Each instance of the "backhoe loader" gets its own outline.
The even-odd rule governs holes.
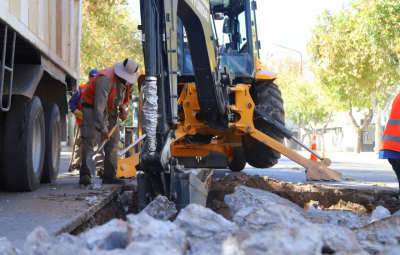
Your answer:
[[[140,0],[141,24],[139,28],[142,32],[145,66],[139,79],[140,98],[139,139],[119,155],[123,154],[144,138],[140,153],[119,160],[117,176],[128,177],[136,174],[136,169],[144,171],[138,175],[139,205],[142,208],[158,195],[163,195],[174,201],[179,209],[191,202],[198,202],[196,195],[207,192],[209,181],[206,177],[187,173],[180,168],[177,157],[208,156],[211,150],[221,153],[227,158],[229,168],[235,171],[241,171],[246,163],[258,168],[266,168],[274,166],[282,154],[308,169],[305,178],[316,180],[340,180],[342,174],[328,168],[331,163],[329,159],[321,157],[296,139],[284,126],[284,109],[280,89],[272,82],[278,77],[275,72],[260,69],[259,51],[262,45],[258,39],[256,14],[257,4],[255,0]],[[319,162],[312,161],[303,157],[282,144],[284,137],[294,140],[319,158]],[[207,182],[202,186],[197,184]]]

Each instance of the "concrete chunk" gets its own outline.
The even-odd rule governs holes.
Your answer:
[[[384,244],[391,239],[400,239],[400,216],[392,216],[387,218],[376,221],[361,228],[353,230],[356,235],[358,240],[361,244],[369,253],[374,254],[381,252],[384,248]]]
[[[371,220],[369,221],[373,222],[381,219],[386,218],[391,216],[390,211],[386,208],[382,206],[377,206],[373,211],[371,215]]]
[[[234,193],[229,195],[225,195],[224,201],[229,207],[229,214],[233,217],[235,213],[244,208],[254,207],[257,208],[262,208],[270,205],[274,205],[278,204],[287,206],[295,210],[303,216],[307,218],[311,215],[308,212],[301,208],[297,205],[288,200],[270,192],[262,190],[250,188],[245,186],[237,186]]]
[[[385,244],[383,247],[382,252],[381,250],[380,255],[398,255],[400,250],[400,245],[399,245],[397,240],[395,239],[389,239]]]
[[[286,229],[271,231],[264,231],[244,236],[228,238],[224,244],[222,254],[225,255],[248,254],[259,255],[257,254],[270,255],[278,254],[283,255],[294,255],[321,254],[323,244],[321,228],[316,226],[308,226],[306,227],[291,229]]]
[[[43,233],[43,231],[37,231],[35,230],[29,235],[27,241],[23,246],[23,255],[71,255],[69,254],[79,255],[90,254],[90,251],[86,247],[84,241],[77,237],[66,233],[62,234],[58,236],[39,236],[38,233]]]
[[[22,255],[22,252],[11,244],[7,238],[3,237],[1,237],[0,240],[0,255]]]
[[[127,245],[127,236],[126,221],[116,219],[112,219],[112,220],[101,226],[87,230],[87,231],[78,236],[86,243],[87,247],[91,250],[100,250],[102,249],[107,250],[111,250],[117,248],[124,248],[121,242],[125,242],[125,248]],[[115,240],[115,236],[119,236],[120,240]]]
[[[169,201],[167,197],[159,195],[148,205],[144,208],[144,211],[149,215],[156,219],[162,220],[165,221],[170,219],[174,217],[177,213],[178,212],[173,202]]]
[[[127,220],[128,240],[129,246],[140,243],[141,247],[148,247],[152,249],[152,251],[156,250],[158,252],[152,253],[142,253],[145,254],[164,254],[164,247],[168,246],[173,247],[179,252],[175,254],[184,254],[186,251],[186,236],[185,232],[180,229],[177,225],[169,221],[163,221],[155,219],[147,214],[146,212],[142,212],[136,216],[132,214],[127,216]],[[153,247],[156,243],[158,245]]]
[[[258,226],[266,226],[272,224],[279,224],[287,228],[295,228],[307,225],[311,225],[310,219],[306,217],[299,213],[299,211],[288,206],[279,204],[274,204],[276,205],[271,205],[260,208],[255,207],[243,208],[234,215],[233,220],[240,225],[248,224]]]
[[[192,236],[200,238],[207,238],[217,234],[221,232],[228,231],[228,232],[237,229],[236,224],[227,220],[220,215],[205,207],[195,204],[190,204],[185,208],[181,210],[174,222],[176,224],[187,233],[188,236]]]
[[[348,228],[353,229],[362,227],[366,225],[370,222],[370,215],[365,213],[341,210],[316,210],[311,213],[311,219],[313,223],[324,224],[330,224]]]
[[[347,228],[337,226],[329,224],[322,225],[314,225],[317,227],[321,228],[322,235],[322,239],[324,243],[324,249],[331,250],[336,252],[343,251],[350,251],[354,253],[363,251],[363,247],[361,245],[357,240],[356,236],[353,231]]]

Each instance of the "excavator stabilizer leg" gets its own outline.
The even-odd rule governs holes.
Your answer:
[[[324,158],[322,161],[318,162],[313,161],[306,158],[292,150],[263,133],[257,130],[250,133],[251,136],[263,143],[277,151],[299,164],[306,168],[307,168],[307,172],[306,176],[307,180],[323,180],[328,181],[333,180],[337,181],[341,180],[342,173],[328,168],[331,162],[328,158]]]

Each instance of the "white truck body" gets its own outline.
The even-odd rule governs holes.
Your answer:
[[[67,142],[67,124],[66,117],[68,113],[67,92],[75,89],[79,83],[80,58],[81,16],[82,0],[0,0],[0,167],[0,189],[19,191],[32,191],[38,189],[40,182],[54,182],[57,177],[59,168],[61,148],[61,141]]]
[[[68,75],[79,81],[80,51],[81,9],[81,0],[0,0],[0,20],[6,23],[13,29],[25,40],[42,53],[43,62],[46,62],[46,68],[60,79],[65,80],[65,76]]]

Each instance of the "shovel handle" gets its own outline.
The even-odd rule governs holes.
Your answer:
[[[122,123],[120,122],[119,122],[114,126],[112,126],[114,127],[110,130],[109,135],[110,136],[114,133],[115,129]],[[105,145],[107,141],[106,138],[101,144],[98,149],[97,151],[101,151],[101,150]]]

